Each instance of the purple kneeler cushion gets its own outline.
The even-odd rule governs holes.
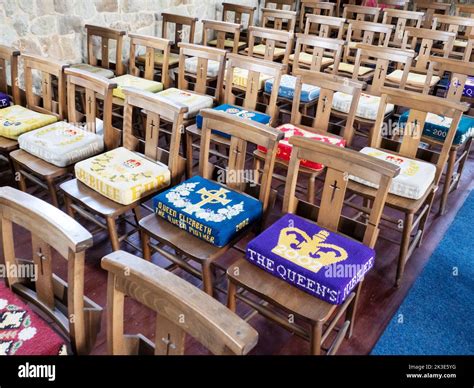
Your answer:
[[[359,242],[339,234],[321,228],[317,224],[292,214],[286,214],[262,233],[248,243],[246,257],[249,262],[280,278],[302,290],[331,304],[341,304],[365,275],[374,266],[375,251]]]

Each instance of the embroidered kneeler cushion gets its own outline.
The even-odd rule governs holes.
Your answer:
[[[296,85],[296,77],[290,75],[284,74],[281,78],[278,96],[288,99],[293,99]],[[310,102],[315,100],[319,97],[320,91],[319,87],[307,84],[303,84],[301,89],[300,100],[302,102]],[[265,81],[265,92],[270,94],[272,92],[274,79],[273,78]]]
[[[233,71],[233,86],[244,88],[244,89],[247,88],[248,72],[248,70],[240,68],[234,68]],[[260,73],[259,79],[259,83],[258,87],[260,91],[262,88],[263,90],[265,81],[272,78],[270,75]]]
[[[47,356],[67,355],[65,342],[60,335],[53,330],[40,316],[33,311],[16,295],[6,286],[4,282],[0,282],[0,355]]]
[[[407,84],[416,87],[424,87],[425,85],[427,76],[423,74],[414,73],[412,72],[408,72]],[[400,83],[403,75],[403,70],[397,69],[391,73],[386,76],[386,79],[392,82]],[[434,86],[440,81],[440,77],[436,76],[432,76],[430,84],[430,87]]]
[[[234,40],[230,39],[226,39],[224,42],[224,47],[227,48],[234,48]],[[208,45],[211,46],[215,46],[217,45],[217,41],[216,39],[208,42]],[[239,48],[245,45],[247,43],[239,41],[237,44],[238,48]]]
[[[341,72],[350,73],[348,74],[353,74],[355,66],[355,65],[347,63],[340,62],[338,67],[338,71]],[[359,66],[359,68],[358,75],[361,76],[365,75],[374,70],[373,68],[363,66]],[[334,65],[330,65],[328,68],[332,71],[334,69]]]
[[[341,304],[374,265],[375,251],[359,242],[320,227],[315,223],[293,214],[286,214],[255,238],[248,243],[246,251],[246,259],[251,263],[290,284],[330,304]]]
[[[11,104],[11,99],[9,95],[0,92],[0,108],[5,108],[10,106]]]
[[[453,45],[456,47],[466,48],[468,44],[468,41],[466,40],[454,40]]]
[[[115,75],[113,71],[109,69],[102,68],[102,67],[86,64],[80,63],[82,64],[75,64],[71,65],[71,67],[91,73],[95,75],[110,79],[111,78],[115,77]]]
[[[403,197],[418,200],[425,194],[435,178],[436,168],[433,164],[392,154],[381,150],[369,147],[365,147],[359,152],[391,163],[400,167],[400,171],[399,175],[392,179],[391,187],[389,189],[389,193]],[[351,175],[349,178],[357,182],[367,186],[377,188],[378,186],[373,183]]]
[[[18,105],[14,105],[0,110],[0,136],[15,140],[22,134],[53,123],[57,121],[57,117],[53,115],[42,114]]]
[[[65,167],[73,164],[80,160],[93,156],[103,151],[104,145],[102,136],[85,130],[65,122],[57,122],[45,127],[25,133],[18,138],[20,148],[37,157],[59,167]]]
[[[229,114],[259,122],[263,124],[269,124],[271,117],[263,113],[252,111],[245,110],[244,108],[232,105],[227,104],[223,104],[213,108],[215,110],[222,111]],[[198,128],[200,129],[202,128],[203,118],[199,113],[196,117],[196,123]],[[230,135],[216,130],[212,130],[212,134],[213,133],[217,134],[226,138],[230,138]]]
[[[300,52],[299,57],[299,63],[302,63],[308,65],[312,65],[313,55],[305,52]],[[325,57],[323,57],[321,63],[322,66],[325,66],[334,63],[334,59]],[[294,61],[295,55],[296,54],[292,54],[288,57],[290,61]]]
[[[117,87],[113,91],[113,95],[121,99],[125,99],[125,95],[123,92],[123,87],[128,87],[136,89],[153,93],[159,92],[163,90],[163,84],[160,82],[150,80],[138,77],[128,74],[111,79],[117,83]]]
[[[194,236],[216,246],[221,247],[229,243],[237,234],[260,218],[262,214],[262,203],[254,198],[227,188],[217,183],[198,176],[194,176],[186,181],[155,196],[153,200],[153,206],[157,215]]]
[[[264,44],[258,44],[253,47],[253,54],[264,56],[266,51],[266,45]],[[284,48],[280,48],[276,47],[274,49],[273,55],[276,57],[280,56],[284,56],[286,51]],[[246,48],[245,51],[248,52],[249,52],[249,48]]]
[[[174,65],[178,63],[179,63],[179,55],[174,53],[170,53],[168,56],[168,65]],[[156,52],[154,56],[154,63],[157,65],[163,65],[164,61],[164,57],[163,53]],[[140,55],[136,58],[139,62],[144,63],[146,62],[146,55]]]
[[[277,152],[277,158],[287,161],[290,160],[292,150],[292,146],[289,142],[289,138],[293,136],[302,136],[311,139],[342,147],[345,147],[345,139],[335,137],[328,135],[323,135],[311,132],[301,128],[299,128],[291,124],[285,124],[276,128],[284,133],[284,139],[279,142]],[[306,160],[302,160],[299,165],[318,171],[322,170],[324,167],[322,164]],[[262,146],[258,146],[258,150],[266,153],[267,149]]]
[[[427,115],[423,130],[423,135],[433,138],[442,142],[444,141],[452,121],[451,118],[438,115],[430,112]],[[465,115],[463,115],[458,126],[453,142],[454,145],[462,144],[470,137],[474,137],[474,117]],[[406,111],[400,116],[399,123],[400,128],[404,128],[409,116],[409,111]]]
[[[138,154],[123,147],[120,147],[97,156],[76,163],[75,168],[75,174],[78,180],[108,198],[123,205],[128,205],[162,188],[169,186],[170,182],[170,172],[167,166],[161,163],[151,161]]]
[[[188,119],[196,116],[196,115],[201,109],[210,108],[213,106],[213,101],[212,97],[178,89],[176,88],[170,88],[165,90],[158,93],[158,95],[176,103],[179,103],[188,107],[188,112],[184,114],[184,118]]]
[[[185,72],[192,74],[197,74],[198,68],[198,58],[196,57],[190,57],[185,60]],[[219,71],[219,61],[209,60],[207,62],[207,76],[210,77],[215,77],[218,75]]]
[[[465,84],[463,92],[463,96],[472,97],[474,97],[474,77],[468,77]]]
[[[356,116],[365,119],[370,120],[374,120],[376,119],[380,102],[380,97],[371,95],[365,93],[361,93],[358,105],[356,111]],[[333,109],[345,113],[349,112],[352,101],[352,96],[348,94],[340,92],[336,92],[333,96],[333,100],[332,105]],[[394,109],[394,104],[387,104],[385,114],[391,113]]]

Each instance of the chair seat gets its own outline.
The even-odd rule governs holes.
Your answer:
[[[0,136],[15,140],[22,134],[53,123],[57,121],[57,117],[53,115],[42,114],[18,105],[14,105],[0,110]]]
[[[468,77],[465,84],[463,92],[463,96],[470,97],[474,97],[474,77]]]
[[[18,142],[15,140],[10,139],[3,137],[0,136],[0,152],[4,153],[8,153],[18,148]]]
[[[75,163],[80,160],[93,156],[103,151],[104,145],[102,136],[82,129],[66,122],[56,122],[45,127],[22,134],[18,140],[19,148],[41,159],[58,167],[65,167]]]
[[[37,314],[33,311],[1,281],[0,283],[0,355],[47,356],[67,355],[67,350],[64,339],[57,333]]]
[[[418,88],[422,88],[425,86],[426,82],[427,75],[410,72],[409,71],[407,79],[407,85],[413,86]],[[403,75],[403,70],[397,69],[391,73],[386,76],[386,80],[396,83],[400,83]],[[430,87],[434,86],[440,81],[440,77],[436,76],[431,77]]]
[[[146,91],[148,92],[155,93],[159,92],[163,90],[163,84],[160,82],[150,80],[138,77],[128,74],[111,79],[116,82],[118,87],[112,91],[114,96],[121,99],[125,99],[125,95],[123,92],[123,87],[128,87],[142,91]]]
[[[167,99],[175,103],[179,103],[184,105],[188,107],[188,112],[184,114],[184,118],[187,119],[195,117],[196,115],[201,109],[210,108],[213,106],[213,98],[209,96],[195,93],[188,91],[183,91],[176,88],[170,88],[165,90],[158,93],[158,95]]]
[[[179,55],[174,53],[170,53],[168,57],[168,65],[171,66],[175,65],[179,63]],[[164,62],[164,57],[163,53],[156,52],[154,56],[154,61],[155,65],[162,66]],[[146,55],[140,55],[135,59],[140,63],[145,63],[146,61]]]
[[[10,106],[11,104],[11,99],[9,95],[4,93],[0,92],[0,108],[5,108]]]
[[[233,78],[232,83],[234,87],[239,87],[243,89],[247,89],[248,74],[248,70],[236,67],[233,71]],[[272,78],[270,75],[260,73],[258,88],[258,90],[263,90],[265,81]],[[227,78],[226,74],[225,76],[225,80]]]
[[[170,182],[170,172],[167,166],[161,163],[152,161],[142,156],[123,147],[119,147],[110,151],[76,163],[75,168],[75,174],[77,179],[106,197],[122,205],[129,205],[144,197],[153,193],[162,188],[169,186]]]
[[[400,171],[399,175],[392,179],[389,193],[405,198],[418,200],[424,197],[433,184],[436,172],[436,166],[430,163],[404,157],[377,149],[369,147],[364,147],[360,152],[391,163],[400,167]],[[378,186],[373,183],[351,175],[349,178],[359,183],[375,188]]]
[[[17,149],[10,153],[10,157],[16,162],[28,170],[31,171],[44,178],[55,179],[64,176],[70,172],[70,169],[63,167],[58,167],[39,158],[21,149]]]
[[[341,72],[346,73],[353,74],[354,72],[355,65],[347,63],[340,62],[338,66],[338,71]],[[359,66],[358,75],[361,76],[366,75],[369,73],[374,71],[374,69],[369,67],[363,66]],[[332,71],[334,69],[334,65],[330,65],[328,68]]]
[[[185,60],[185,72],[192,74],[197,74],[198,68],[198,58],[196,57],[190,57]],[[207,76],[210,77],[217,77],[219,73],[220,65],[218,61],[211,60],[207,60]]]
[[[91,73],[95,75],[110,79],[111,78],[115,77],[115,75],[113,71],[109,69],[103,68],[98,66],[94,66],[89,64],[80,63],[82,64],[75,64],[71,65],[71,67]]]
[[[266,52],[266,45],[264,44],[258,44],[253,47],[253,54],[257,55],[264,56]],[[275,47],[273,54],[274,57],[280,57],[285,55],[286,51],[284,48]],[[245,48],[245,52],[249,53],[249,48]]]
[[[454,47],[457,47],[466,48],[468,44],[468,41],[466,40],[461,40],[456,39],[453,43]]]
[[[299,63],[302,63],[307,65],[311,65],[313,60],[313,54],[308,53],[304,52],[300,52],[299,57]],[[334,59],[325,57],[323,57],[322,60],[321,64],[322,66],[326,66],[331,64],[334,63]],[[294,61],[295,54],[291,54],[289,57],[290,62]]]
[[[439,141],[444,142],[445,139],[450,126],[452,122],[451,118],[442,116],[429,112],[427,115],[423,130],[423,135],[427,136]],[[458,126],[453,142],[453,145],[459,145],[464,143],[469,138],[474,136],[474,117],[465,115],[463,115]],[[406,111],[400,116],[399,125],[402,129],[404,127],[408,119],[410,111]]]
[[[358,106],[357,105],[356,116],[365,119],[374,121],[376,119],[380,102],[380,97],[371,95],[365,93],[361,93]],[[349,112],[352,101],[352,96],[341,92],[336,92],[333,96],[333,100],[332,105],[333,109],[347,114]],[[394,109],[394,104],[387,104],[385,114],[391,113]]]
[[[174,187],[160,193],[153,198],[153,206],[157,215],[172,224],[184,230],[189,234],[218,247],[222,247],[230,243],[237,234],[261,218],[262,214],[262,203],[257,199],[230,189],[210,180],[197,176],[195,176]]]
[[[328,135],[323,135],[306,130],[290,124],[285,124],[278,127],[277,129],[284,132],[284,139],[279,142],[277,152],[277,158],[289,161],[292,153],[292,146],[289,142],[289,139],[293,136],[300,136],[314,140],[323,142],[342,147],[345,147],[345,140],[339,137]],[[301,160],[300,165],[316,171],[321,171],[324,167],[322,164],[306,160]],[[266,154],[267,150],[264,146],[258,146],[258,150]]]
[[[224,47],[227,48],[234,48],[235,44],[234,40],[230,39],[226,39],[224,42]],[[216,46],[217,44],[217,40],[215,39],[208,42],[208,46]],[[240,41],[236,43],[238,48],[245,46],[247,44],[244,42]]]
[[[296,78],[297,77],[285,74],[281,78],[278,96],[283,98],[290,99],[294,99],[294,93],[296,85]],[[314,101],[318,99],[320,93],[320,89],[319,87],[307,84],[303,84],[301,90],[300,101],[305,103]],[[273,78],[265,81],[265,92],[270,94],[272,92],[274,79]]]

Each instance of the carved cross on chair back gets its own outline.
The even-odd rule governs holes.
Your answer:
[[[20,55],[20,51],[11,48],[6,46],[0,45],[0,91],[6,94],[11,96],[14,103],[17,104],[21,104],[20,90],[18,82],[18,58]],[[8,84],[8,78],[10,78],[10,87]],[[8,75],[8,65],[10,68],[10,72]]]
[[[401,47],[406,27],[410,27],[421,28],[422,23],[424,16],[424,12],[418,12],[401,10],[393,9],[385,9],[382,24],[390,24],[395,26],[389,45],[395,47]]]
[[[345,20],[346,19],[342,18],[329,16],[317,15],[313,15],[311,14],[306,16],[306,22],[304,27],[304,33],[307,35],[311,34],[326,38],[331,38],[332,31],[335,30],[337,31],[335,38],[339,39],[343,39]],[[301,27],[300,30],[303,30]]]
[[[171,52],[178,53],[179,49],[178,44],[182,42],[194,44],[195,31],[196,23],[199,18],[172,14],[168,13],[162,13],[162,38],[167,39],[172,40]],[[171,39],[171,30],[172,28],[174,33],[174,37],[175,38]]]
[[[0,210],[3,253],[6,265],[18,268],[22,265],[29,266],[37,279],[33,282],[31,278],[8,275],[8,285],[15,292],[34,305],[46,315],[53,320],[69,339],[74,352],[78,354],[86,354],[90,352],[95,342],[96,335],[100,329],[101,308],[84,295],[84,268],[85,250],[92,246],[92,235],[73,219],[58,209],[47,203],[28,194],[4,185],[0,190]],[[16,255],[14,225],[20,226],[31,233],[32,260],[21,259]],[[66,280],[62,279],[53,272],[53,250],[62,258],[67,261],[67,271]]]
[[[118,30],[110,28],[92,25],[85,25],[87,32],[87,49],[88,63],[93,66],[100,66],[106,69],[111,69],[111,64],[109,58],[109,52],[111,47],[110,40],[115,41],[115,75],[118,76],[125,74],[125,68],[123,64],[122,54],[123,52],[123,38],[126,34],[126,31]],[[96,54],[95,39],[99,39],[100,43],[99,43],[101,55],[100,64]]]

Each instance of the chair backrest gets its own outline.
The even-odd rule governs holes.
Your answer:
[[[297,136],[293,136],[289,139],[292,149],[285,189],[282,212],[296,214],[308,219],[316,221],[319,226],[334,232],[342,233],[362,242],[369,247],[374,247],[378,236],[379,224],[392,178],[398,174],[399,167],[392,164],[352,150]],[[342,214],[348,183],[350,176],[358,176],[378,186],[376,195],[372,202],[372,207],[368,209],[368,217],[366,223],[359,222]],[[318,206],[299,200],[296,196],[296,188],[300,163],[303,159],[323,164],[326,168],[326,174],[320,202]]]
[[[455,36],[455,33],[449,32],[439,31],[423,28],[407,27],[402,44],[402,49],[410,49],[414,50],[419,47],[418,55],[415,59],[415,64],[414,69],[418,71],[426,73],[428,65],[429,58],[432,54],[432,49],[437,42],[443,42],[443,56],[448,57],[452,50]]]
[[[460,120],[464,111],[467,111],[468,105],[438,97],[400,89],[383,87],[381,91],[382,94],[376,120],[371,137],[370,146],[374,148],[382,148],[382,133],[384,130],[384,120],[387,104],[393,104],[396,106],[411,109],[405,125],[400,130],[401,141],[398,150],[393,151],[401,156],[413,159],[417,158],[420,143],[423,138],[423,130],[427,115],[431,113],[443,116],[452,120],[445,139],[441,146],[437,161],[431,163],[436,164],[435,185],[438,184],[445,166],[452,143]]]
[[[300,6],[299,23],[299,27],[301,32],[305,28],[306,20],[307,15],[321,15],[333,17],[336,4],[329,2],[324,2],[312,0],[303,0]]]
[[[7,267],[25,270],[15,273],[7,271],[8,286],[15,292],[34,305],[52,320],[69,337],[73,351],[78,354],[86,354],[90,352],[95,342],[96,335],[100,329],[101,308],[84,295],[84,270],[85,250],[93,245],[92,235],[72,218],[57,208],[31,195],[10,187],[6,186],[0,188],[0,212],[3,256]],[[18,225],[31,233],[32,260],[21,259],[17,248],[21,245],[23,253],[25,243],[14,230],[14,225]],[[53,255],[56,259],[58,255],[67,261],[67,273],[65,281],[53,273]]]
[[[220,100],[221,92],[223,84],[223,79],[224,75],[226,51],[222,49],[213,48],[194,44],[180,43],[179,45],[180,49],[178,79],[178,88],[181,90],[187,90],[202,94],[208,94],[212,96],[216,102]],[[214,61],[219,63],[219,69],[215,87],[211,92],[209,89],[207,72],[209,61]],[[197,57],[197,73],[192,75],[194,81],[192,82],[186,78],[185,61],[189,57]]]
[[[345,43],[343,40],[337,39],[317,37],[318,36],[296,33],[297,40],[296,41],[294,58],[292,62],[292,72],[296,72],[296,69],[303,68],[315,71],[323,71],[325,66],[324,59],[330,57],[334,59],[334,68],[333,73],[337,71]],[[301,54],[305,52],[310,51],[312,55],[311,64],[304,62],[300,59]]]
[[[401,47],[406,27],[412,27],[421,28],[422,23],[424,15],[424,12],[418,12],[394,9],[385,9],[384,12],[382,23],[387,24],[391,24],[395,26],[389,45],[396,47]]]
[[[242,106],[246,109],[256,110],[258,102],[259,93],[262,89],[264,83],[263,78],[268,79],[273,78],[273,85],[271,94],[266,108],[266,112],[271,118],[271,123],[276,122],[278,113],[277,106],[278,91],[280,86],[281,77],[286,71],[286,65],[270,61],[234,54],[227,54],[227,59],[224,102],[228,104],[236,104],[237,97],[234,91],[235,87],[233,82],[235,69],[241,69],[247,72],[246,85],[238,87],[239,91],[244,91]]]
[[[294,74],[296,78],[295,90],[291,114],[290,123],[300,128],[316,133],[324,135],[329,134],[329,131],[337,127],[331,125],[330,121],[332,110],[332,105],[334,93],[339,92],[353,96],[349,110],[346,118],[344,127],[338,126],[339,132],[335,134],[342,137],[346,140],[347,145],[351,144],[354,133],[353,125],[358,104],[363,84],[359,82],[350,80],[346,78],[314,71],[298,69]],[[318,100],[314,109],[314,116],[309,116],[309,110],[304,115],[301,111],[300,105],[301,91],[303,84],[305,84],[318,87],[320,91]]]
[[[194,17],[180,15],[167,13],[162,13],[162,38],[172,40],[171,52],[176,53],[180,52],[179,51],[178,43],[182,42],[194,44],[195,31],[198,18]],[[174,39],[171,38],[174,32]]]
[[[67,118],[66,103],[66,85],[64,71],[69,65],[53,60],[30,54],[22,54],[24,71],[25,89],[27,104],[27,108],[41,113],[54,115],[60,120]],[[39,86],[41,95],[39,96],[35,94],[35,82],[39,80],[41,82]]]
[[[451,3],[444,3],[439,1],[427,0],[415,0],[413,3],[413,11],[423,12],[425,15],[423,24],[423,28],[430,28],[432,24],[432,19],[435,14],[447,15],[449,12],[451,7]]]
[[[21,100],[20,89],[18,83],[18,58],[20,55],[20,51],[11,48],[0,44],[0,92],[7,94],[11,97],[13,102],[18,105],[21,104]],[[10,68],[10,74],[7,73],[8,65]],[[10,87],[8,84],[8,78],[10,78]]]
[[[201,113],[203,120],[200,148],[199,173],[203,178],[212,179],[214,166],[209,163],[211,136],[211,131],[216,130],[231,136],[229,148],[229,157],[226,169],[225,184],[230,188],[242,192],[249,189],[253,186],[259,188],[253,193],[262,204],[264,214],[270,210],[271,196],[271,184],[279,141],[284,137],[282,132],[269,126],[247,119],[242,118],[219,111],[205,108]],[[264,161],[263,172],[252,176],[247,182],[239,179],[232,179],[232,177],[245,177],[245,173],[246,153],[251,144],[263,147],[268,150]],[[257,176],[261,182],[254,182]]]
[[[343,13],[342,17],[347,19],[348,23],[351,20],[363,21],[376,23],[378,20],[380,12],[380,8],[374,7],[370,7],[355,5],[345,4],[344,6]]]
[[[283,10],[279,9],[262,8],[262,16],[261,27],[269,27],[278,30],[283,30],[294,32],[296,24],[296,19],[297,15],[296,11]],[[268,23],[271,21],[273,24]]]
[[[388,47],[394,26],[385,24],[359,21],[350,21],[348,26],[346,38],[346,44],[344,52],[344,62],[353,62],[355,58],[353,52],[355,49],[355,43],[361,43],[378,46]]]
[[[165,89],[169,87],[169,63],[170,51],[172,43],[171,40],[144,35],[129,33],[130,42],[129,73],[136,76],[140,76],[140,70],[137,66],[136,58],[137,54],[141,48],[145,48],[145,60],[143,76],[146,79],[160,81]],[[163,54],[162,66],[160,70],[160,76],[157,80],[155,68],[155,54]]]
[[[282,10],[288,10],[292,11],[296,10],[297,2],[296,0],[265,0],[264,7],[265,8],[277,9]]]
[[[330,38],[333,30],[337,30],[336,39],[343,39],[345,21],[347,21],[343,18],[333,17],[321,15],[306,15],[306,23],[304,29],[304,34],[313,34],[322,37],[326,38]]]
[[[226,44],[226,40],[229,35],[232,36],[233,45],[230,49],[231,52],[236,53],[238,52],[240,39],[240,33],[242,29],[242,25],[241,24],[225,22],[221,21],[209,20],[202,20],[203,28],[203,36],[202,45],[209,46],[210,38],[211,34],[214,34],[216,42],[215,47],[219,49],[228,49],[228,46]]]
[[[229,354],[246,355],[258,342],[258,333],[249,324],[232,312],[224,305],[187,281],[156,265],[123,251],[116,251],[102,258],[101,266],[108,272],[107,317],[107,343],[108,353],[112,355],[152,354],[159,355],[184,355],[186,334],[191,336],[214,354],[219,355]],[[125,296],[129,297],[152,310],[156,315],[155,343],[142,335],[124,335],[124,304]]]
[[[124,88],[125,99],[124,114],[123,144],[125,148],[144,154],[149,159],[167,164],[170,171],[172,184],[178,184],[184,171],[185,162],[183,157],[180,154],[180,143],[183,131],[184,114],[189,110],[186,106],[172,102],[156,94],[151,93],[130,88]],[[168,145],[164,148],[160,147],[160,132],[165,124],[171,125],[171,137]],[[140,132],[134,126],[135,120],[134,109],[139,112],[147,116],[144,123],[145,130]]]
[[[293,33],[291,32],[260,27],[251,26],[248,31],[249,33],[248,48],[247,52],[249,56],[254,56],[258,58],[262,58],[262,55],[255,55],[254,50],[255,44],[265,44],[265,49],[263,59],[271,61],[279,58],[283,64],[288,64],[289,54],[290,56],[293,46]],[[285,51],[283,58],[279,57],[275,58],[275,48],[283,48]]]
[[[256,7],[224,2],[222,5],[223,6],[222,21],[226,22],[230,22],[243,25],[243,29],[248,29],[249,27],[254,25],[254,14],[256,10]]]
[[[428,59],[430,64],[425,86],[423,93],[428,94],[430,90],[429,89],[430,82],[433,75],[438,75],[442,80],[446,75],[449,82],[449,87],[445,96],[448,100],[453,101],[460,102],[463,95],[464,87],[469,76],[470,77],[474,77],[474,63],[454,59],[432,56]]]
[[[354,66],[353,79],[358,79],[359,68],[365,64],[375,64],[374,74],[370,84],[367,88],[367,92],[373,95],[380,96],[380,91],[385,83],[388,69],[395,68],[403,69],[403,73],[400,82],[400,89],[404,89],[408,78],[415,52],[410,50],[404,50],[395,48],[381,47],[358,43],[356,46],[357,52]]]
[[[406,10],[408,10],[408,5],[409,7],[410,0],[384,0],[383,4],[386,6],[391,7],[389,8],[385,8],[387,9]]]
[[[470,33],[474,27],[474,18],[470,17],[465,17],[445,15],[434,15],[432,22],[432,29],[437,30],[452,32],[456,34],[455,39],[458,39],[458,45],[454,44],[451,56],[457,58],[461,58],[467,61],[470,61],[473,46],[474,38]]]
[[[89,64],[95,66],[99,66],[106,69],[114,70],[116,77],[125,74],[125,68],[123,64],[122,54],[123,52],[123,38],[126,34],[126,31],[93,25],[85,25],[87,33],[87,55]],[[110,41],[115,41],[115,68],[112,67],[109,58]],[[100,49],[101,55],[100,64],[95,51],[97,48],[95,43],[96,38],[101,41],[97,45]]]

